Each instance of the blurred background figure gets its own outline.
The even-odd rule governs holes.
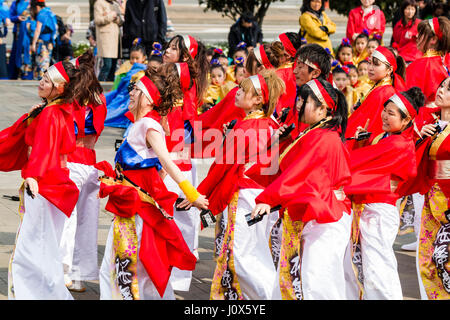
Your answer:
[[[119,42],[120,38],[120,27],[123,23],[120,12],[120,7],[119,3],[113,0],[97,0],[94,5],[94,19],[96,31],[97,54],[102,60],[102,66],[98,77],[99,81],[113,81],[115,75],[117,60],[120,55],[120,46]]]
[[[130,49],[134,40],[138,38],[142,39],[142,45],[145,47],[147,56],[151,54],[153,44],[155,41],[164,45],[166,41],[167,23],[167,18],[165,6],[163,0],[127,0],[125,14],[125,21],[123,27],[123,58],[129,59]]]
[[[7,7],[3,4],[3,0],[0,0],[0,79],[8,79],[8,74],[6,60],[6,45],[5,41],[8,31],[8,26],[11,22],[9,16],[9,11]]]
[[[301,9],[301,15],[299,20],[301,37],[304,37],[308,43],[316,43],[325,48],[328,48],[332,54],[333,52],[332,44],[329,35],[336,33],[336,25],[327,15],[324,11],[324,4],[323,0],[304,0]]]
[[[228,55],[231,59],[238,44],[242,42],[246,43],[248,50],[261,44],[263,40],[263,35],[260,27],[256,21],[252,13],[248,12],[242,15],[231,27],[228,36],[228,40],[229,50]]]

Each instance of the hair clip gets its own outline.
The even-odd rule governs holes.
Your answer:
[[[245,49],[247,48],[247,44],[244,42],[240,42],[236,47],[236,48]]]
[[[381,35],[377,33],[373,33],[372,36],[372,38],[376,39],[381,41],[382,37]]]
[[[364,28],[362,32],[364,34],[368,36],[368,38],[370,34],[368,30],[369,29]]]
[[[136,38],[134,39],[132,44],[134,45],[132,46],[136,46],[140,44],[141,44],[142,40],[141,38]]]
[[[307,40],[303,37],[302,36],[300,42],[301,40],[301,45],[306,44],[307,44]]]
[[[235,60],[235,64],[243,64],[245,62],[245,58],[243,57],[237,57]]]
[[[333,62],[331,64],[331,68],[333,69],[337,67],[338,65],[339,67],[339,61],[337,60],[333,60]]]
[[[341,69],[348,75],[350,70],[348,66],[344,65],[345,66],[341,66]]]
[[[211,61],[211,65],[215,66],[216,65],[221,65],[220,61],[217,59],[212,59]]]
[[[343,38],[341,44],[347,46],[351,46],[351,43],[349,39],[347,38]]]
[[[325,48],[325,51],[329,54],[331,54],[331,52],[329,48]]]
[[[152,46],[155,50],[161,51],[162,49],[162,45],[158,42],[154,42]]]
[[[162,56],[162,52],[160,50],[156,49],[151,52],[151,56]]]
[[[352,61],[346,61],[344,62],[343,63],[344,66],[349,66],[354,65]]]
[[[215,47],[214,52],[220,55],[222,55],[223,54],[223,50],[220,48],[216,48]]]

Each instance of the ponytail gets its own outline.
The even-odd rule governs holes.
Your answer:
[[[329,115],[333,117],[332,118],[325,127],[326,127],[339,132],[341,140],[345,143],[345,132],[347,127],[348,113],[348,107],[346,99],[344,94],[339,90],[332,88],[335,94],[337,99],[336,106],[336,110],[332,113],[328,110]],[[334,99],[332,94],[330,92],[330,96]],[[330,91],[326,88],[327,92]]]
[[[70,81],[63,94],[62,98],[67,102],[71,103],[75,101],[82,105],[100,105],[102,102],[99,96],[104,92],[95,74],[94,64],[95,64],[94,56],[92,50],[88,50],[78,57],[78,66],[76,69],[71,62],[63,62],[64,67],[68,73]]]
[[[283,80],[276,74],[275,70],[272,69],[268,70],[263,70],[260,74],[266,82],[269,92],[269,101],[264,109],[265,114],[268,118],[273,114],[277,105],[278,101],[280,97],[285,91],[285,84]]]

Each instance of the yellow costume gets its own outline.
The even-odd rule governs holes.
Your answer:
[[[354,48],[354,53],[352,60],[354,65],[357,66],[362,61],[368,58],[369,57],[369,53],[368,53],[367,49],[364,49],[362,53],[358,55],[357,53],[356,55],[356,51]]]
[[[299,21],[300,25],[301,31],[305,33],[304,37],[308,43],[316,43],[325,48],[328,48],[333,55],[333,49],[331,41],[329,37],[330,34],[334,34],[336,31],[336,24],[329,18],[325,12],[322,12],[323,24],[316,16],[309,12],[304,12],[300,17]],[[328,34],[324,31],[318,27],[324,26],[328,28]]]
[[[207,90],[205,97],[203,101],[204,103],[212,105],[212,106],[216,104],[225,97],[228,93],[230,91],[235,87],[237,86],[237,84],[231,81],[224,81],[226,82],[222,85],[218,85],[210,84]],[[202,114],[201,108],[198,109],[198,114]]]

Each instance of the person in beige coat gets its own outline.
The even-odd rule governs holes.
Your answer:
[[[113,81],[118,57],[120,56],[120,27],[123,23],[123,19],[120,10],[120,4],[115,0],[96,0],[94,7],[94,21],[96,28],[96,36],[98,56],[102,58],[103,64],[99,76],[99,81]]]

